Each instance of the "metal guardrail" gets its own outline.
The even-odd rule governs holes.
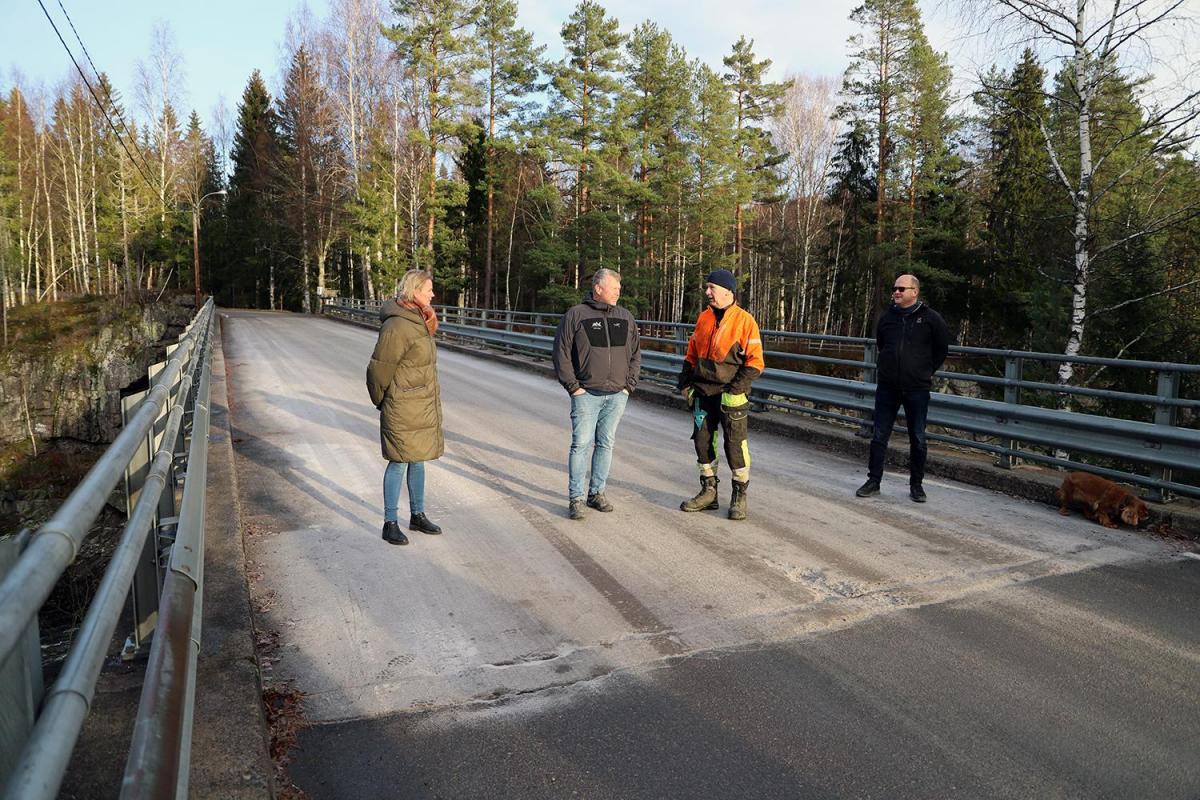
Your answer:
[[[1179,397],[1182,376],[1200,376],[1200,365],[1101,358],[985,348],[953,346],[951,356],[1003,360],[1005,377],[940,370],[937,378],[1003,391],[1003,400],[933,392],[927,424],[947,432],[928,431],[928,438],[996,455],[998,467],[1013,468],[1020,459],[1091,472],[1145,486],[1162,502],[1176,494],[1200,497],[1200,485],[1173,479],[1177,471],[1200,477],[1200,430],[1178,426],[1180,410],[1200,414],[1200,399]],[[862,349],[862,359],[767,349],[769,363],[798,363],[798,370],[770,368],[755,383],[750,396],[760,409],[777,408],[856,425],[869,435],[877,368],[876,345],[874,339],[764,330],[764,342],[815,342],[819,346]],[[559,314],[439,306],[439,333],[510,352],[549,358]],[[1064,362],[1101,367],[1152,371],[1156,376],[1157,393],[1153,395],[1023,380],[1028,364]],[[672,383],[679,370],[692,324],[639,319],[643,344],[643,375]],[[1117,418],[1022,403],[1024,393],[1048,393],[1058,396],[1139,404],[1149,410],[1154,422]],[[325,314],[378,327],[378,302],[333,297],[324,307]],[[799,372],[803,362],[855,370],[859,380]],[[1119,462],[1118,466],[1091,464],[1059,454],[1063,451]]]
[[[127,596],[133,597],[135,628],[129,647],[138,648],[153,631],[148,665],[121,793],[121,798],[186,797],[193,689],[200,623],[199,596],[202,577],[211,340],[215,308],[210,298],[168,352],[169,361],[150,368],[151,388],[126,403],[125,427],[50,520],[36,530],[0,542],[0,782],[6,799],[55,798],[94,695],[96,682]],[[43,696],[36,615],[66,567],[70,564],[113,490],[124,479],[129,515],[116,548],[56,681]]]

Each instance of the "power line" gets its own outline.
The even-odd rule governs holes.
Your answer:
[[[39,4],[84,83],[97,105],[122,148],[130,158],[131,162],[149,186],[154,186],[154,182],[146,173],[142,165],[129,150],[124,139],[114,124],[104,104],[99,98],[84,72],[68,46],[42,0],[36,0]],[[138,149],[135,141],[134,143],[134,149]]]
[[[114,112],[138,154],[144,167],[149,171],[153,172],[144,154],[138,146],[136,137],[130,129],[123,116],[113,100],[109,88],[105,87],[106,99]],[[62,1],[57,0],[59,7],[71,28],[94,74],[99,82],[101,74],[91,57]]]

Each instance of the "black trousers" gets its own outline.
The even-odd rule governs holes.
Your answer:
[[[897,387],[881,384],[876,387],[872,440],[870,446],[869,477],[877,481],[882,479],[887,444],[892,432],[899,409],[904,408],[910,448],[910,486],[921,486],[923,479],[927,454],[926,423],[930,398],[930,390],[903,390]]]

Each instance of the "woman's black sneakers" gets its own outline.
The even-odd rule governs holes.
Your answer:
[[[418,531],[426,534],[433,535],[441,534],[442,530],[439,526],[430,521],[424,512],[410,515],[409,530]]]
[[[397,545],[407,545],[409,541],[405,534],[400,529],[397,521],[385,521],[382,532],[382,538],[390,544]]]

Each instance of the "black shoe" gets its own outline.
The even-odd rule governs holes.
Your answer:
[[[583,509],[585,504],[583,498],[574,498],[569,501],[568,517],[573,520],[583,520],[585,516]]]
[[[865,483],[856,490],[856,496],[861,498],[879,494],[880,490],[880,481],[870,477]]]
[[[410,515],[409,526],[409,530],[418,531],[430,535],[442,534],[442,529],[427,518],[424,512]]]
[[[606,498],[603,492],[599,492],[594,494],[590,494],[587,499],[586,505],[601,512],[609,512],[613,511],[613,506]]]
[[[396,521],[385,521],[382,531],[382,538],[390,544],[395,545],[408,545],[408,539],[405,534],[401,531]]]
[[[913,502],[924,503],[927,501],[927,496],[921,485],[912,485],[910,488],[910,497]]]

